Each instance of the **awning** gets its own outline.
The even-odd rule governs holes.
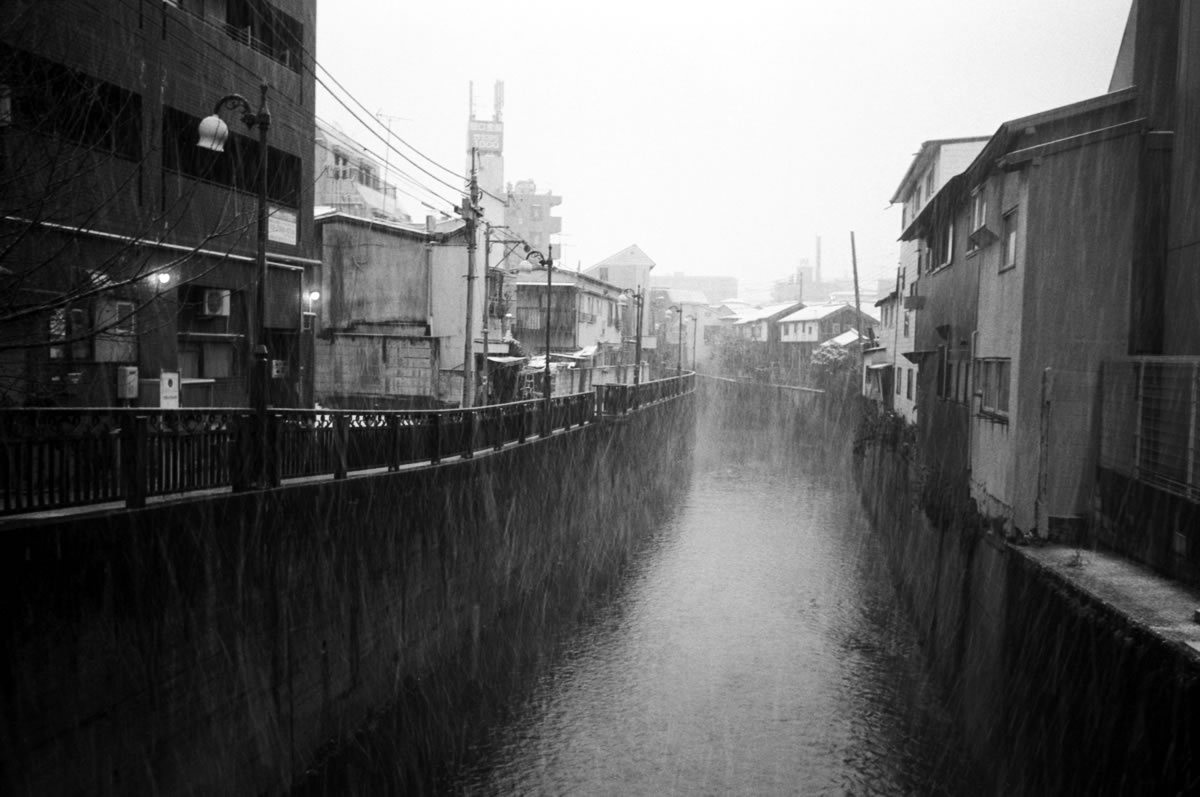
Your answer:
[[[936,350],[918,350],[920,351],[902,352],[902,355],[911,362],[915,364],[920,365],[926,357],[936,354]]]
[[[502,365],[509,365],[521,363],[525,361],[526,357],[510,356],[495,356],[489,355],[487,359],[490,362]]]

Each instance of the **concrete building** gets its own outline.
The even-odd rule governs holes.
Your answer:
[[[365,218],[327,209],[315,216],[318,241],[322,244],[323,262],[317,273],[321,299],[313,305],[316,401],[328,408],[374,409],[453,407],[461,401],[461,373],[444,365],[462,360],[465,288],[439,272],[462,274],[465,268],[464,231],[460,223],[446,231],[428,230],[423,226]]]
[[[393,221],[408,222],[413,219],[399,207],[396,186],[388,182],[387,161],[381,162],[364,147],[335,125],[316,121],[314,168],[316,179],[314,198],[316,207],[328,207],[349,215]]]
[[[273,364],[267,401],[280,406],[303,406],[310,400],[308,340],[302,329],[302,303],[316,255],[312,240],[313,76],[310,61],[315,41],[315,0],[189,4],[103,4],[65,0],[55,3],[27,3],[0,28],[0,68],[4,75],[4,157],[0,164],[0,268],[0,299],[13,310],[0,333],[0,402],[38,405],[247,406],[253,343],[261,330]],[[267,84],[269,172],[265,319],[256,318],[258,128],[247,128],[241,111],[259,111],[261,81]],[[245,97],[247,108],[221,110],[230,134],[222,153],[197,147],[198,126],[231,93]]]
[[[552,209],[561,204],[562,198],[550,192],[538,193],[534,180],[524,180],[508,187],[507,202],[503,217],[510,235],[523,240],[532,248],[544,254],[551,254],[551,236],[561,233],[562,219],[552,214]]]
[[[641,294],[643,305],[641,332],[641,342],[643,354],[654,351],[657,346],[650,302],[650,291],[651,273],[656,264],[637,244],[633,244],[584,270],[582,274],[617,287],[621,290]],[[625,362],[633,362],[637,333],[636,324],[637,314],[636,301],[629,301],[622,325]]]

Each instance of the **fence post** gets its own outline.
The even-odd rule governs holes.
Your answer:
[[[395,471],[399,469],[400,459],[400,416],[397,414],[388,415],[389,441],[388,470]]]
[[[475,410],[463,410],[466,416],[465,421],[466,428],[465,443],[465,449],[462,453],[462,458],[472,458],[475,451],[477,419]]]
[[[128,415],[121,428],[121,453],[123,482],[127,508],[135,509],[145,507],[147,489],[146,480],[147,476],[146,449],[148,433],[148,417]]]
[[[334,416],[333,437],[335,461],[334,466],[334,479],[345,479],[347,475],[347,453],[348,441],[347,416],[339,414]]]
[[[506,414],[501,404],[497,405],[492,412],[490,422],[494,431],[494,450],[501,451],[507,439],[507,433]]]
[[[518,442],[522,443],[526,442],[527,426],[527,409],[528,405],[525,401],[520,404],[520,411],[518,429]]]
[[[430,460],[432,464],[438,464],[441,459],[441,412],[434,412],[431,417],[431,453]]]
[[[270,460],[267,464],[267,470],[270,486],[275,487],[280,486],[281,482],[283,449],[282,444],[282,425],[280,416],[275,413],[268,411],[266,422],[267,445],[266,450],[269,454]]]

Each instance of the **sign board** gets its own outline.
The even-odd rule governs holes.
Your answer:
[[[476,120],[472,119],[469,123],[469,148],[475,148],[482,152],[501,152],[503,141],[503,123],[495,121]]]
[[[295,246],[297,242],[297,230],[298,226],[297,215],[295,211],[277,206],[270,206],[268,220],[268,237],[270,241]]]
[[[160,408],[165,409],[179,409],[180,380],[178,372],[170,372],[162,371],[160,377]]]

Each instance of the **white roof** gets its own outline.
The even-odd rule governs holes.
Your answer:
[[[780,323],[803,321],[818,321],[844,309],[854,310],[852,306],[846,303],[832,303],[807,306],[781,319]]]
[[[829,345],[834,345],[842,347],[848,346],[858,341],[861,337],[857,330],[851,329],[821,344],[822,346]]]

